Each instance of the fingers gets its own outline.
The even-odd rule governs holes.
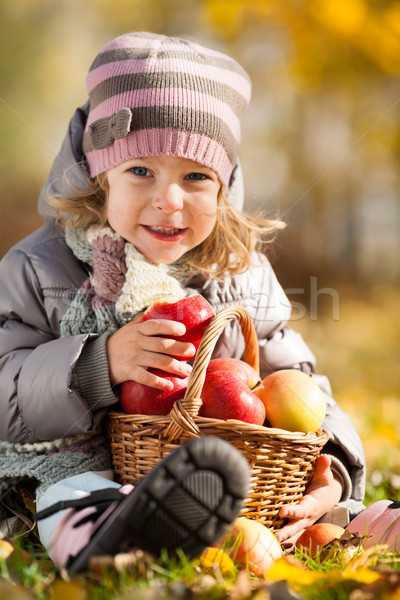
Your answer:
[[[150,387],[154,388],[161,391],[170,391],[174,388],[172,382],[160,376],[153,373],[142,367],[137,367],[133,369],[128,378],[129,379]],[[182,393],[183,398],[184,393]]]
[[[288,519],[303,519],[309,516],[307,511],[303,506],[299,504],[300,505],[292,505],[284,506],[280,509],[279,514],[282,517]]]
[[[184,324],[176,321],[167,320],[163,319],[150,319],[150,320],[138,323],[133,322],[131,323],[137,325],[138,331],[144,335],[151,336],[181,336],[185,334],[186,328]]]
[[[155,319],[140,323],[137,327],[137,332],[142,337],[141,346],[148,351],[173,355],[182,356],[188,359],[194,358],[196,351],[194,345],[188,342],[181,342],[172,338],[179,337],[185,334],[186,328],[184,324],[178,322],[165,320],[158,320]]]
[[[179,322],[164,320],[151,320],[144,322],[140,316],[118,330],[108,338],[106,347],[109,366],[110,380],[113,386],[129,380],[133,380],[158,389],[172,389],[172,384],[161,377],[147,372],[148,368],[159,369],[171,374],[183,377],[189,376],[191,372],[191,366],[186,363],[185,359],[190,359],[194,357],[196,350],[192,343],[178,341],[180,337],[186,332],[185,326]],[[175,356],[181,358],[179,361]]]
[[[290,545],[294,543],[301,533],[311,525],[308,520],[303,520],[291,522],[276,532],[276,536],[279,542],[281,543],[285,542],[285,544]]]
[[[196,350],[193,344],[186,342],[180,342],[170,338],[164,337],[151,337],[140,334],[141,338],[139,341],[141,349],[151,353],[163,354],[173,356],[183,356],[188,360],[194,357]]]
[[[314,474],[305,494],[300,502],[296,505],[287,505],[280,508],[279,515],[289,521],[281,530],[277,532],[277,536],[280,542],[284,541],[288,543],[293,541],[294,537],[310,526],[333,507],[340,500],[341,490],[341,484],[335,482],[330,468],[331,460],[329,456],[321,455],[317,460]]]
[[[298,505],[286,505],[281,507],[278,514],[289,521],[282,529],[277,532],[277,536],[280,542],[287,540],[311,525],[315,520],[319,518],[319,513],[318,506],[315,500],[312,496],[306,494]]]
[[[191,365],[182,360],[178,360],[166,354],[159,353],[142,348],[140,354],[130,355],[127,353],[124,361],[118,363],[118,378],[114,383],[121,383],[125,381],[132,380],[159,389],[172,389],[172,384],[168,380],[148,371],[148,369],[157,369],[165,372],[171,375],[185,378],[190,376],[192,369]]]
[[[148,370],[149,369],[157,369],[177,377],[186,378],[190,376],[192,370],[192,366],[183,361],[172,359],[166,355],[149,353],[145,353],[144,360],[138,360],[135,364],[129,362],[119,366],[118,374],[114,378],[112,385],[117,385],[130,380],[161,390],[171,390],[174,386],[169,380]]]
[[[139,367],[159,369],[168,373],[182,377],[186,377],[190,375],[192,368],[189,364],[184,361],[175,359],[167,354],[161,354],[153,352],[143,352],[141,356],[133,363],[131,365],[132,370]]]
[[[323,488],[328,487],[332,484],[333,480],[333,475],[330,466],[331,462],[331,458],[326,455],[320,455],[317,460],[315,466],[315,470],[313,475],[307,487],[306,491],[306,495],[311,493],[315,493],[319,489]]]
[[[306,529],[305,528],[298,531],[292,536],[288,537],[280,542],[282,547],[284,548],[286,552],[291,552],[294,548],[295,545],[297,541],[300,536]]]
[[[281,542],[290,540],[291,541],[304,530],[311,526],[319,517],[321,515],[315,513],[315,505],[311,502],[304,502],[303,498],[303,503],[295,506],[285,506],[280,509],[279,515],[289,520],[288,523],[277,532],[278,540]]]
[[[318,479],[326,477],[330,473],[331,457],[325,454],[321,454],[317,459],[315,465],[315,469],[313,479]]]

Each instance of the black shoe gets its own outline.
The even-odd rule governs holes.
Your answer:
[[[70,574],[81,572],[86,568],[91,557],[97,555],[113,555],[138,547],[158,558],[165,548],[171,557],[179,547],[190,559],[199,556],[206,547],[216,542],[227,532],[232,521],[237,517],[248,494],[250,485],[250,471],[248,463],[241,453],[226,441],[212,437],[202,437],[186,443],[167,456],[135,486],[94,534],[86,547],[70,563],[67,568]]]

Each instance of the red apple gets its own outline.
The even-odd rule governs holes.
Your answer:
[[[265,404],[266,416],[272,427],[293,431],[305,432],[317,430],[321,425],[326,413],[326,402],[322,391],[312,377],[296,369],[288,369],[274,372],[266,377],[260,387],[253,391]]]
[[[121,384],[120,389],[120,400],[123,410],[127,413],[133,414],[154,415],[168,415],[175,401],[184,397],[189,381],[189,377],[181,377],[167,373],[159,369],[149,368],[148,371],[172,382],[174,386],[172,390],[161,390],[133,381],[127,381]]]
[[[282,551],[281,546],[272,531],[260,522],[243,517],[239,517],[234,521],[228,534],[218,545],[234,562],[239,569],[244,569],[257,576],[264,577],[276,559],[282,558]]]
[[[207,374],[201,395],[203,403],[199,411],[200,416],[225,420],[230,419],[236,419],[249,423],[259,425],[263,425],[265,418],[265,408],[262,402],[251,390],[247,384],[243,380],[240,375],[227,371],[215,371]]]
[[[303,551],[313,557],[318,553],[319,548],[336,539],[339,539],[345,531],[345,529],[337,525],[329,523],[315,523],[303,532],[296,541],[296,548],[303,548]]]
[[[203,296],[198,294],[191,296],[179,299],[169,296],[161,297],[154,302],[151,306],[144,311],[143,316],[144,321],[152,319],[163,319],[175,321],[182,323],[186,326],[186,331],[184,335],[180,336],[169,336],[173,339],[184,342],[189,342],[193,344],[197,350],[206,329],[215,314],[211,306]],[[173,357],[179,360],[187,360],[189,357],[174,355]],[[191,358],[194,358],[194,354]]]
[[[260,382],[259,376],[256,370],[245,362],[239,359],[231,358],[217,358],[212,360],[211,359],[207,368],[207,378],[210,373],[221,371],[230,372],[240,377],[248,386],[251,389],[255,388]]]

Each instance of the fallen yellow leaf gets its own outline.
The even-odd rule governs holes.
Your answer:
[[[283,557],[285,558],[278,559],[271,568],[266,575],[266,579],[275,581],[280,580],[284,580],[288,581],[290,585],[299,584],[302,586],[306,586],[311,584],[321,578],[321,574],[306,569],[300,561],[293,557]]]
[[[83,582],[75,581],[65,581],[60,579],[56,579],[52,584],[50,588],[50,596],[51,600],[87,600],[88,597],[85,589],[83,586]]]
[[[342,578],[356,581],[361,583],[368,584],[372,583],[382,578],[382,574],[373,571],[367,568],[362,567],[355,569],[349,567],[342,570]]]
[[[236,571],[234,564],[230,557],[224,552],[221,549],[212,547],[207,547],[199,557],[199,562],[200,566],[204,572],[213,575],[215,575],[216,568],[220,572],[223,577],[232,577],[235,575]]]
[[[13,551],[14,549],[13,545],[9,542],[5,540],[0,540],[0,559],[7,559]]]

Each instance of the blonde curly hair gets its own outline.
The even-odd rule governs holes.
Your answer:
[[[185,264],[196,274],[200,274],[207,278],[221,279],[225,275],[232,276],[246,271],[250,266],[252,253],[257,250],[265,251],[265,246],[271,243],[275,238],[277,232],[286,226],[281,220],[271,220],[244,214],[232,207],[227,200],[224,189],[222,185],[218,195],[216,223],[210,235],[200,244],[185,254]],[[70,227],[76,229],[85,229],[92,225],[107,226],[107,195],[108,187],[106,173],[101,173],[93,180],[87,179],[87,190],[80,190],[73,187],[67,182],[66,193],[48,198],[48,202],[56,211],[55,223],[60,228]]]

